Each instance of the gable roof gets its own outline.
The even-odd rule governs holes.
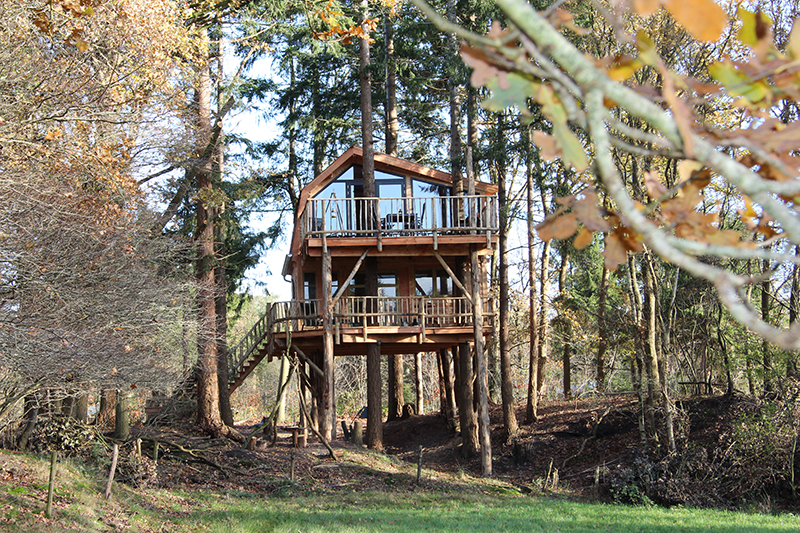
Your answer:
[[[298,205],[292,237],[291,254],[295,256],[299,249],[299,222],[309,198],[312,198],[348,169],[355,165],[363,165],[363,152],[361,146],[353,146],[346,151],[302,189]],[[375,170],[412,177],[447,186],[452,186],[451,174],[395,157],[375,152],[374,156]],[[476,194],[487,195],[497,194],[498,185],[475,181]]]

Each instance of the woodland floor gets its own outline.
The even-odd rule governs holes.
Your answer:
[[[515,446],[504,438],[501,408],[497,406],[491,408],[494,479],[527,492],[543,490],[545,479],[552,480],[552,470],[558,469],[559,487],[579,497],[593,495],[596,470],[600,467],[601,477],[632,464],[639,445],[636,401],[629,396],[610,397],[550,402],[540,407],[538,422],[526,426],[524,407],[517,411],[520,429]],[[423,487],[436,490],[482,490],[469,481],[480,476],[480,458],[465,460],[460,455],[460,437],[448,429],[444,418],[431,414],[386,423],[384,429],[385,455],[358,452],[355,446],[344,441],[339,427],[339,438],[331,443],[339,460],[335,462],[310,433],[308,447],[294,450],[296,489],[313,491],[414,489],[417,459],[422,445]],[[290,433],[280,432],[274,446],[261,439],[256,450],[247,450],[227,439],[209,439],[190,429],[144,427],[139,430],[145,456],[152,454],[152,442],[159,441],[162,460],[158,463],[157,485],[168,488],[207,488],[221,490],[272,492],[285,490],[293,450]],[[688,428],[688,441],[711,448],[742,409],[743,397],[696,397],[679,402],[685,416],[680,427]],[[236,426],[245,434],[252,432],[255,426]],[[194,451],[192,455],[180,450],[179,446]]]

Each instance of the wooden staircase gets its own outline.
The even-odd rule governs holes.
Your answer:
[[[228,384],[229,393],[233,393],[242,383],[259,363],[276,348],[276,341],[272,335],[273,317],[272,306],[270,305],[266,312],[237,345],[228,352]]]

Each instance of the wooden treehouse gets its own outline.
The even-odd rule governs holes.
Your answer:
[[[282,275],[292,275],[294,300],[271,304],[265,314],[237,347],[231,350],[229,370],[231,392],[237,388],[261,360],[287,354],[298,359],[301,383],[311,391],[310,417],[327,439],[335,435],[334,357],[365,355],[370,344],[379,346],[381,355],[429,352],[483,344],[483,338],[493,333],[495,316],[493,301],[488,296],[485,256],[491,255],[498,233],[498,209],[495,185],[474,182],[474,194],[454,196],[450,174],[385,155],[375,154],[375,179],[377,198],[363,197],[362,148],[353,146],[302,190],[292,238],[291,253],[286,259]],[[377,268],[377,291],[369,289],[367,270]]]

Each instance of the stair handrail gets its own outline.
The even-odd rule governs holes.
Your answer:
[[[268,304],[267,310],[233,349],[229,351],[229,381],[233,382],[236,378],[246,362],[254,351],[261,345],[265,337],[271,330],[270,318],[272,314],[272,304]]]

